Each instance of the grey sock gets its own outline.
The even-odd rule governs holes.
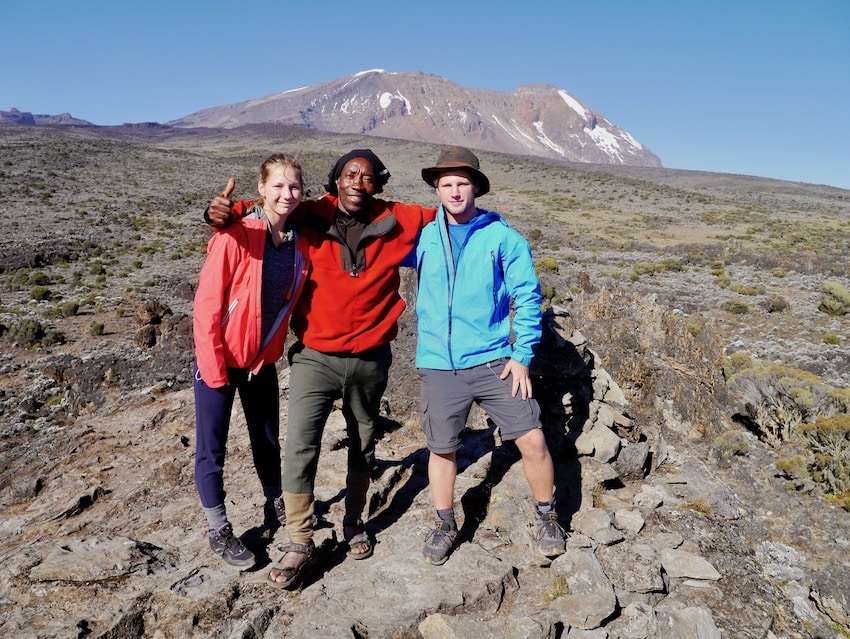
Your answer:
[[[452,529],[457,529],[457,525],[456,522],[453,508],[447,508],[449,509],[436,510],[437,518],[441,521],[450,525]]]
[[[548,502],[538,502],[534,500],[535,507],[538,513],[543,514],[547,514],[554,511],[554,501]]]
[[[204,513],[208,522],[209,528],[217,530],[219,529],[228,522],[226,512],[226,508],[224,504],[220,504],[211,508],[203,508]]]

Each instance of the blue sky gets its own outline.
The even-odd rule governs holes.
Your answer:
[[[165,122],[199,110],[315,84],[368,69],[429,72],[468,87],[510,92],[520,85],[541,82],[558,86],[626,131],[659,156],[666,167],[752,175],[850,188],[850,0],[545,0],[539,1],[461,0],[341,2],[336,0],[255,1],[185,0],[130,2],[119,0],[57,0],[47,3],[0,0],[0,110],[16,109],[41,114],[65,113],[102,125],[149,121]]]

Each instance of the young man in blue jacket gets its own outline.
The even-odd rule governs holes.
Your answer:
[[[541,334],[541,293],[528,242],[497,213],[476,207],[474,199],[489,192],[489,180],[479,167],[479,159],[463,146],[444,149],[435,166],[421,170],[424,181],[435,188],[441,203],[436,219],[423,229],[415,251],[419,283],[416,306],[418,329],[416,364],[421,380],[422,426],[429,451],[428,475],[437,521],[423,548],[426,563],[442,566],[452,551],[458,532],[453,505],[457,469],[456,454],[472,403],[477,402],[499,428],[503,439],[514,441],[522,457],[523,469],[532,493],[537,541],[540,552],[551,558],[565,552],[565,533],[559,524],[554,502],[554,467],[541,427],[539,404],[533,399],[529,365]],[[511,300],[515,317],[511,322]]]

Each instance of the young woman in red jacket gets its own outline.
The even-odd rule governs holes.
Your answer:
[[[194,388],[196,412],[196,442],[195,481],[207,523],[211,550],[229,564],[243,569],[254,565],[254,555],[234,533],[226,513],[223,471],[232,406],[237,390],[244,410],[255,468],[265,497],[264,528],[272,531],[286,522],[281,485],[281,449],[279,441],[279,389],[275,363],[283,353],[290,315],[303,285],[308,267],[308,249],[291,216],[301,201],[304,189],[301,166],[293,156],[275,153],[264,162],[259,170],[258,189],[260,197],[243,221],[214,234],[210,239],[194,302],[194,339],[195,343]]]

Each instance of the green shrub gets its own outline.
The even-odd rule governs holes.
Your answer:
[[[754,367],[734,375],[729,380],[729,390],[741,398],[745,408],[745,413],[757,435],[774,446],[791,439],[803,425],[823,417],[850,412],[850,393],[832,388],[824,383],[817,375],[792,367],[774,365]]]
[[[747,314],[749,311],[749,306],[744,302],[736,300],[727,300],[721,304],[721,309],[733,314]]]
[[[846,315],[850,310],[850,292],[842,284],[826,281],[822,286],[822,294],[818,309],[830,315]]]
[[[807,462],[805,456],[801,454],[796,454],[783,457],[777,459],[774,464],[778,471],[794,483],[795,488],[800,489],[810,484],[810,482],[806,481],[809,477],[809,471]]]
[[[764,286],[760,285],[756,286],[745,286],[738,284],[730,284],[729,289],[739,294],[744,295],[751,296],[764,294],[765,290]]]
[[[681,272],[685,270],[683,263],[679,259],[673,258],[665,258],[661,264],[661,270],[668,272]]]
[[[537,261],[536,265],[536,269],[538,273],[546,273],[557,274],[559,271],[559,265],[557,261],[553,258],[549,257],[543,257]]]
[[[752,358],[749,354],[742,352],[734,352],[723,359],[723,371],[726,379],[730,379],[732,376],[742,372],[753,367],[754,363]]]
[[[656,263],[648,262],[640,262],[635,265],[633,270],[635,275],[639,276],[644,275],[651,275],[661,270]]]
[[[46,334],[45,330],[41,323],[33,319],[24,320],[10,332],[13,341],[25,347],[29,348],[39,344]]]
[[[813,422],[803,425],[800,429],[800,435],[805,441],[810,452],[808,462],[810,472],[815,482],[826,485],[832,494],[842,494],[850,491],[850,414],[842,414],[829,417],[820,417]]]
[[[698,336],[700,332],[701,332],[703,328],[702,324],[695,321],[690,321],[686,323],[686,328],[689,333],[694,337]]]
[[[40,301],[49,300],[52,296],[52,292],[50,288],[45,286],[34,286],[30,291],[30,296],[33,300]]]
[[[738,431],[734,431],[730,430],[723,433],[714,440],[714,444],[724,457],[730,457],[738,455],[745,455],[748,451],[749,443],[745,435]]]
[[[28,283],[32,285],[46,285],[52,283],[50,278],[45,272],[39,271],[29,275],[28,279]]]
[[[48,311],[47,315],[51,317],[69,317],[77,315],[79,311],[79,302],[67,301]]]
[[[840,337],[833,333],[831,333],[824,336],[823,343],[830,345],[840,345]]]
[[[101,322],[93,322],[90,327],[89,331],[91,335],[96,336],[100,336],[104,334],[105,329],[105,325]]]

